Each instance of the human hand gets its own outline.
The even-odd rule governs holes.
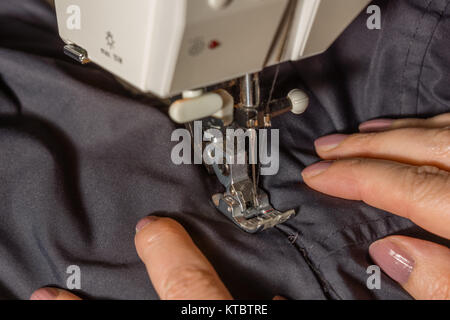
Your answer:
[[[378,120],[366,122],[360,126],[361,133],[353,135],[332,135],[318,139],[315,143],[317,152],[324,161],[313,165],[305,169],[302,174],[306,184],[317,191],[336,197],[352,200],[360,200],[372,206],[409,219],[421,227],[446,239],[450,239],[450,113],[426,120],[412,119],[396,120]],[[416,299],[450,299],[450,249],[434,243],[402,236],[391,236],[373,243],[369,250],[374,261],[392,278],[398,282]]]

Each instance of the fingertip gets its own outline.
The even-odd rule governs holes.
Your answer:
[[[415,265],[415,261],[412,257],[411,254],[391,238],[387,238],[374,242],[369,248],[369,253],[377,265],[394,280],[403,285],[407,283],[413,270]]]
[[[307,180],[315,177],[323,173],[328,170],[330,166],[335,162],[333,161],[322,161],[320,162],[319,162],[309,166],[302,171],[302,175],[305,180]]]
[[[427,241],[403,236],[391,236],[373,243],[368,250],[372,258],[379,267],[390,277],[397,282],[416,299],[436,299],[441,300],[450,298],[450,251],[447,247]]]
[[[137,252],[140,258],[145,265],[151,281],[154,287],[162,299],[178,300],[217,299],[231,298],[231,296],[208,260],[196,246],[187,232],[181,224],[169,218],[159,218],[157,219],[145,220],[140,224],[141,228],[135,238],[135,243]]]
[[[318,153],[325,152],[325,153],[335,149],[345,141],[346,139],[350,137],[349,135],[341,134],[332,134],[334,135],[330,135],[322,137],[318,139],[314,142],[315,146],[316,149]]]
[[[45,287],[47,288],[41,288],[33,292],[29,299],[30,300],[56,300],[59,294],[59,290],[55,288]]]
[[[82,300],[79,297],[65,290],[57,288],[49,287],[45,287],[35,291],[30,297],[30,300],[44,300],[51,301],[55,300],[68,301]]]
[[[306,168],[302,173],[303,180],[307,186],[314,190],[327,195],[352,200],[359,200],[359,185],[357,179],[354,175],[354,168],[360,164],[361,160],[357,159],[353,159],[349,160],[340,160],[334,161],[330,160],[317,163]]]
[[[138,239],[141,235],[148,235],[152,233],[158,233],[160,232],[172,234],[174,233],[177,234],[183,232],[184,228],[176,221],[170,218],[163,218],[154,216],[150,216],[145,218],[138,222],[136,227],[137,231],[137,235]]]
[[[156,221],[160,218],[159,217],[153,216],[147,216],[139,221],[136,226],[136,233],[138,233],[144,228],[151,223]]]
[[[168,218],[162,218],[153,216],[149,216],[141,220],[138,224],[140,228],[137,232],[135,239],[135,244],[138,254],[142,260],[145,260],[145,256],[148,252],[148,248],[153,247],[156,245],[166,245],[177,239],[183,239],[184,242],[190,239],[183,227],[175,220]]]

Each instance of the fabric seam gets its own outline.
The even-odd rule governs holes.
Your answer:
[[[395,218],[399,218],[399,217],[392,215],[378,219],[374,220],[368,220],[355,224],[345,226],[335,231],[330,235],[322,240],[318,241],[311,246],[307,247],[302,247],[297,235],[291,243],[299,252],[303,257],[305,261],[316,278],[324,294],[328,299],[332,300],[333,298],[330,293],[334,294],[339,300],[344,300],[337,292],[334,288],[323,275],[320,270],[320,266],[321,266],[324,259],[333,255],[349,247],[366,244],[374,241],[374,238],[366,239],[363,241],[350,243],[338,249],[334,250],[325,256],[320,258],[317,263],[313,262],[310,258],[308,252],[311,249],[317,244],[323,244],[327,240],[333,236],[343,231],[347,228],[351,228],[351,230],[359,229],[363,226],[368,226],[376,223],[383,222]],[[286,236],[289,234],[277,227],[275,228],[281,233]]]
[[[385,217],[373,220],[367,220],[362,222],[346,225],[341,228],[337,230],[336,230],[327,236],[318,240],[313,244],[306,249],[308,250],[312,249],[318,244],[323,244],[328,240],[335,235],[340,233],[346,229],[348,228],[355,229],[356,229],[356,227],[366,226],[372,224],[382,221],[387,221],[385,220],[396,218],[400,218],[394,215],[390,215]]]
[[[311,271],[315,277],[323,293],[328,300],[334,300],[330,293],[331,291],[340,301],[342,298],[330,284],[318,269],[309,257],[308,253],[306,248],[301,247],[299,243],[296,241],[291,243],[297,251],[301,254]],[[277,227],[275,227],[279,232],[285,236],[289,235],[286,232]]]

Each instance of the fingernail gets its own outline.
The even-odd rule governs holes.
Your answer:
[[[136,228],[136,233],[143,229],[146,226],[150,223],[155,221],[159,219],[158,218],[154,216],[149,216],[142,219],[137,223]]]
[[[58,296],[59,292],[56,288],[41,288],[33,293],[30,298],[30,300],[53,300]]]
[[[320,138],[315,141],[315,145],[316,149],[320,149],[320,151],[329,151],[334,149],[340,145],[343,141],[349,137],[348,135],[340,134],[333,134],[335,135],[331,135]]]
[[[369,249],[369,253],[376,264],[389,276],[396,281],[403,285],[407,283],[415,264],[414,260],[403,250],[399,246],[388,240],[381,240],[372,244]]]
[[[335,161],[323,161],[318,163],[317,163],[310,166],[305,169],[304,169],[302,173],[303,177],[308,177],[308,178],[317,176],[327,170],[334,162]]]
[[[395,120],[389,119],[376,119],[378,120],[373,120],[362,123],[359,127],[360,132],[377,132],[384,131],[390,128]]]

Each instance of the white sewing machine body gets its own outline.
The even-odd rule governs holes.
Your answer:
[[[160,97],[169,97],[190,89],[207,86],[240,77],[245,74],[257,72],[268,66],[291,60],[299,60],[325,51],[370,0],[144,0],[55,0],[60,36],[67,44],[75,44],[85,50],[90,60],[144,92],[150,92]]]

